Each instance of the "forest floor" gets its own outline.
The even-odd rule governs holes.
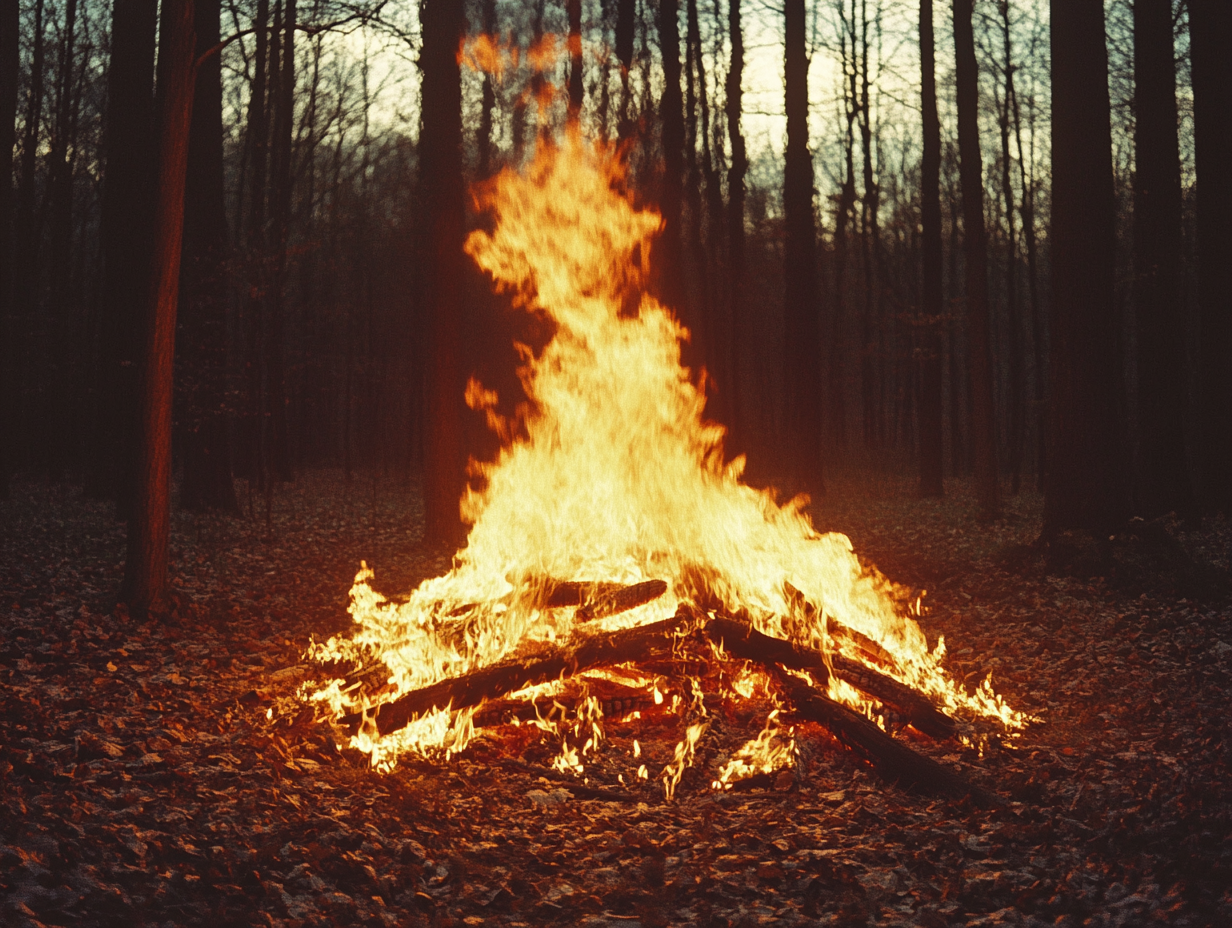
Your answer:
[[[970,488],[955,483],[946,501],[920,501],[907,478],[840,482],[819,508],[823,526],[848,532],[860,554],[895,580],[928,590],[923,625],[931,639],[945,634],[952,673],[974,686],[991,669],[996,687],[1015,707],[1040,717],[1020,738],[982,752],[919,738],[914,745],[1007,801],[1000,808],[912,795],[882,781],[818,728],[798,728],[799,765],[763,790],[717,793],[708,786],[724,750],[759,731],[762,718],[735,713],[718,720],[671,803],[652,776],[633,804],[577,799],[534,763],[546,749],[529,743],[518,768],[499,737],[482,737],[447,765],[411,761],[382,776],[335,749],[327,731],[293,709],[307,641],[347,629],[347,591],[362,558],[377,570],[376,588],[395,595],[448,568],[449,553],[423,547],[414,486],[321,473],[280,490],[256,518],[175,516],[172,560],[181,601],[174,620],[140,623],[115,609],[124,535],[105,507],[68,486],[18,481],[12,501],[0,502],[0,923],[7,925],[574,925],[631,928],[684,924],[1211,926],[1232,924],[1232,616],[1226,584],[1232,533],[1226,522],[1143,524],[1114,541],[1067,538],[1046,553],[1028,546],[1040,529],[1040,499],[1027,492],[1009,501],[1002,521],[979,526]],[[608,755],[633,773],[632,738],[652,771],[668,761],[681,729],[670,717],[656,725],[612,725]]]

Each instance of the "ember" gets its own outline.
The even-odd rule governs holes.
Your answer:
[[[492,230],[472,233],[466,251],[518,307],[550,316],[556,334],[539,356],[523,348],[520,378],[533,407],[515,424],[495,413],[495,395],[472,380],[466,398],[507,441],[496,461],[472,465],[485,484],[461,501],[471,532],[450,573],[425,582],[403,602],[391,602],[371,589],[367,566],[356,577],[350,610],[358,627],[353,637],[314,644],[315,659],[357,669],[305,691],[375,767],[390,770],[404,752],[447,757],[465,748],[476,727],[526,719],[528,704],[538,725],[561,743],[555,769],[581,776],[604,740],[605,702],[589,693],[601,668],[652,663],[661,670],[643,679],[641,693],[660,685],[673,696],[665,710],[682,716],[684,733],[660,779],[670,799],[706,733],[707,691],[751,661],[765,668],[764,690],[795,719],[818,722],[896,779],[947,793],[966,790],[950,773],[893,739],[884,729],[908,724],[933,737],[953,737],[960,719],[977,736],[985,719],[1011,731],[1028,721],[995,694],[988,680],[972,694],[945,675],[943,640],[930,649],[918,622],[897,605],[904,591],[860,563],[845,535],[816,533],[799,498],[784,504],[742,482],[743,459],[724,459],[722,426],[706,421],[700,380],[681,365],[681,344],[690,337],[671,312],[643,291],[651,240],[661,226],[657,213],[636,209],[623,191],[622,166],[609,148],[585,142],[574,127],[560,148],[545,145],[523,174],[507,170],[475,191],[476,207],[492,216]],[[760,737],[735,753],[714,781],[720,786],[792,763],[792,739],[775,707]],[[563,695],[573,707],[573,720],[542,718],[537,698],[549,705]],[[723,688],[726,699],[749,698],[748,682]],[[610,697],[617,713],[635,698]]]

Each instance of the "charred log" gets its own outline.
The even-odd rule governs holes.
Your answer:
[[[478,705],[485,701],[502,697],[526,687],[573,675],[583,670],[598,666],[626,663],[670,651],[676,630],[683,624],[679,616],[667,620],[603,635],[587,635],[569,646],[544,651],[535,656],[512,658],[408,693],[375,709],[374,720],[379,734],[386,735],[403,728],[416,718],[430,711],[449,707],[455,710]],[[351,715],[343,718],[343,724],[357,726],[361,721],[361,715]]]
[[[628,585],[610,582],[564,581],[548,581],[539,602],[542,606],[552,608],[578,606],[576,617],[580,622],[599,619],[622,613],[650,602],[663,595],[667,589],[667,582],[655,579]]]
[[[828,698],[803,681],[783,672],[778,679],[798,718],[820,723],[845,745],[872,765],[883,777],[904,787],[926,793],[959,797],[969,795],[984,804],[992,801],[990,796],[967,782],[964,778],[897,741],[863,716]]]

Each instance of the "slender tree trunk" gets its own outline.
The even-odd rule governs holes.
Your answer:
[[[1195,115],[1195,145],[1197,180],[1197,222],[1201,348],[1199,356],[1200,435],[1198,440],[1201,503],[1207,509],[1232,514],[1232,389],[1232,123],[1227,114],[1232,111],[1232,80],[1227,57],[1232,46],[1232,6],[1222,0],[1189,0]]]
[[[633,61],[635,14],[636,0],[616,0],[615,52],[620,63],[621,95],[618,120],[618,137],[623,140],[630,136],[633,125],[630,110],[631,99],[630,82],[630,72]]]
[[[570,120],[575,122],[579,121],[583,100],[583,63],[581,29],[581,0],[566,0],[566,7],[569,31],[568,46],[570,61],[568,84],[569,103],[568,110]]]
[[[1021,487],[1021,475],[1025,436],[1025,377],[1022,338],[1022,323],[1017,280],[1017,233],[1015,219],[1015,199],[1012,182],[1010,132],[1012,76],[1015,67],[1013,59],[1009,0],[998,0],[1002,30],[1005,82],[1005,98],[998,101],[998,122],[1001,146],[1001,185],[1004,202],[1007,239],[1005,277],[1008,328],[1010,421],[1009,426],[1009,461],[1011,473],[1011,494],[1017,495]]]
[[[940,188],[941,138],[937,104],[933,15],[933,0],[920,0],[919,27],[922,75],[923,144],[921,173],[922,279],[922,317],[920,329],[923,336],[921,382],[919,406],[920,454],[920,493],[925,496],[939,497],[944,494],[943,473],[943,419],[941,327],[944,316],[943,295],[943,260]]]
[[[787,0],[785,10],[785,107],[787,118],[784,191],[785,245],[785,312],[788,456],[793,478],[816,492],[824,492],[821,449],[822,431],[820,340],[816,264],[816,236],[813,206],[813,165],[809,149],[806,28],[805,0]]]
[[[711,367],[712,347],[711,316],[713,309],[710,302],[709,283],[702,234],[702,178],[698,152],[698,141],[704,137],[699,120],[699,98],[704,92],[704,75],[697,0],[686,0],[686,79],[685,128],[686,198],[689,215],[687,239],[692,274],[689,278],[698,281],[696,291],[691,286],[694,362],[697,367]]]
[[[950,219],[950,241],[948,267],[951,293],[948,332],[948,352],[950,387],[950,425],[952,469],[955,476],[964,476],[970,472],[969,448],[963,437],[969,434],[967,410],[969,405],[963,401],[969,391],[969,368],[961,363],[963,326],[958,307],[961,301],[960,281],[958,272],[960,208],[951,193],[948,199]]]
[[[660,197],[663,227],[653,249],[652,266],[658,299],[681,317],[688,327],[693,322],[686,306],[686,293],[683,282],[682,237],[682,193],[684,158],[684,126],[677,0],[659,0],[660,24],[660,43],[665,84],[660,103],[664,164]]]
[[[238,514],[238,504],[232,479],[227,402],[227,321],[228,283],[226,276],[228,241],[224,176],[221,59],[216,53],[203,62],[197,74],[188,152],[180,294],[183,340],[180,345],[181,381],[185,383],[179,420],[184,423],[182,505],[189,510],[217,509]],[[196,55],[200,56],[220,42],[220,0],[195,0]]]
[[[17,350],[17,319],[14,302],[14,226],[13,153],[16,140],[16,115],[18,91],[19,0],[0,0],[0,499],[9,499],[11,478],[17,459],[17,417],[19,384],[16,376]]]
[[[103,267],[98,403],[86,489],[90,495],[115,499],[119,518],[126,519],[131,511],[135,484],[141,362],[153,238],[154,207],[157,191],[157,158],[154,99],[154,70],[157,0],[116,0],[113,10],[104,149],[106,170],[103,187],[100,235]]]
[[[193,0],[163,0],[162,15],[168,21],[162,33],[159,70],[161,107],[159,134],[159,164],[153,262],[151,266],[141,399],[141,433],[134,512],[128,526],[126,563],[122,596],[134,614],[141,617],[167,608],[169,541],[173,367],[186,175],[195,73]]]
[[[981,517],[989,521],[998,515],[1000,506],[992,375],[987,270],[987,251],[983,204],[983,181],[978,122],[978,77],[972,21],[973,0],[954,0],[954,25],[957,67],[957,94],[961,184],[962,188],[968,341],[972,390],[972,436],[975,478]]]
[[[1120,527],[1128,514],[1129,490],[1127,478],[1120,334],[1122,327],[1114,296],[1115,262],[1115,207],[1103,0],[1051,0],[1052,109],[1052,322],[1049,461],[1045,497],[1044,536],[1076,528],[1104,535]]]
[[[430,538],[458,544],[464,539],[459,509],[464,484],[465,448],[463,439],[465,370],[461,327],[464,223],[464,189],[462,173],[461,79],[456,53],[465,25],[461,4],[448,0],[420,0],[424,42],[420,58],[423,75],[420,180],[429,238],[424,263],[423,296],[429,319],[428,437],[425,455],[426,530]]]
[[[1171,0],[1134,0],[1135,161],[1134,184],[1134,299],[1137,317],[1140,463],[1136,511],[1149,518],[1171,511],[1189,512],[1193,501],[1187,470],[1185,423],[1187,385],[1182,372],[1186,370],[1185,331],[1181,265],[1181,186]]]
[[[731,422],[736,444],[747,441],[747,430],[742,408],[744,382],[742,377],[743,349],[749,335],[750,326],[744,299],[745,255],[744,203],[745,197],[745,177],[748,166],[745,142],[741,127],[744,54],[740,0],[729,0],[729,19],[730,60],[725,87],[726,118],[731,154],[728,171],[727,243],[731,355],[730,361]]]
[[[258,0],[254,29],[256,40],[246,133],[252,150],[248,178],[249,201],[245,241],[249,267],[249,279],[242,304],[246,335],[246,365],[248,398],[246,470],[251,488],[264,488],[269,479],[266,442],[265,353],[263,346],[265,337],[265,303],[268,289],[266,219],[266,189],[268,158],[267,81],[271,66],[269,52],[270,0]]]
[[[491,147],[493,122],[492,118],[495,105],[495,91],[492,74],[485,72],[483,80],[480,120],[477,139],[478,157],[478,178],[487,178],[491,173]],[[482,0],[483,31],[486,35],[496,38],[497,25],[495,0]]]
[[[1007,98],[1012,103],[1017,156],[1022,190],[1021,211],[1023,237],[1026,244],[1028,288],[1034,370],[1034,414],[1036,437],[1036,465],[1037,489],[1043,490],[1046,458],[1046,386],[1045,333],[1038,291],[1038,253],[1035,229],[1034,177],[1028,175],[1022,139],[1022,121],[1019,101],[1014,82],[1014,73],[1011,69],[1007,75]]]
[[[828,342],[828,386],[829,408],[828,422],[835,446],[845,447],[847,442],[846,367],[848,346],[844,335],[848,314],[848,273],[851,257],[850,235],[854,231],[856,194],[854,166],[855,126],[858,107],[856,80],[855,33],[847,24],[844,6],[840,2],[840,12],[844,13],[840,35],[844,96],[845,131],[843,137],[844,161],[844,175],[836,217],[835,240],[834,303]],[[866,364],[862,346],[859,364],[861,382],[861,398],[863,404]],[[861,347],[865,338],[863,314],[861,320]]]
[[[859,39],[852,37],[853,61],[859,73],[858,120],[862,144],[863,192],[861,199],[861,241],[863,249],[864,297],[862,324],[863,345],[861,380],[865,447],[872,449],[882,447],[885,419],[882,397],[884,373],[879,377],[880,362],[883,354],[882,342],[879,205],[880,191],[875,179],[871,113],[870,45],[867,0],[860,0]],[[855,13],[853,0],[853,26]]]
[[[280,56],[277,88],[271,87],[271,96],[274,100],[274,127],[271,195],[273,202],[273,270],[267,307],[268,321],[265,340],[269,423],[269,465],[272,479],[285,482],[293,479],[290,463],[286,402],[285,353],[285,310],[288,254],[293,178],[291,167],[294,122],[295,84],[295,53],[294,36],[297,23],[297,0],[283,0],[282,28],[279,43]]]

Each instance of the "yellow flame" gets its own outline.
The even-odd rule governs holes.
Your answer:
[[[763,729],[756,738],[747,742],[734,753],[721,772],[718,779],[711,784],[714,789],[730,789],[735,782],[759,774],[768,774],[777,769],[794,766],[796,747],[792,728],[784,729],[778,719],[780,710],[775,709],[768,716]]]
[[[742,483],[743,459],[724,459],[722,427],[704,419],[705,396],[697,378],[681,365],[681,344],[689,337],[672,312],[643,291],[651,244],[662,223],[656,212],[636,208],[625,190],[624,170],[610,147],[584,142],[573,127],[559,148],[545,143],[522,173],[507,170],[474,191],[475,206],[491,220],[467,239],[466,252],[518,306],[550,317],[556,333],[538,355],[523,347],[520,377],[530,404],[517,430],[495,420],[496,396],[476,381],[468,386],[468,399],[506,430],[497,460],[474,465],[485,481],[460,502],[471,531],[450,572],[422,583],[404,603],[391,602],[372,589],[366,564],[351,591],[352,637],[312,644],[317,659],[386,664],[388,698],[498,660],[522,645],[568,638],[573,633],[575,608],[544,608],[534,594],[546,578],[615,581],[667,580],[669,592],[648,604],[602,622],[606,630],[670,617],[701,575],[727,610],[746,613],[761,632],[832,646],[826,623],[843,625],[874,641],[894,665],[884,671],[934,698],[948,713],[971,712],[1018,728],[1026,721],[986,684],[970,695],[943,671],[944,642],[932,651],[916,619],[898,610],[890,581],[862,566],[846,535],[816,532],[798,500],[780,506],[771,494]],[[430,723],[385,739],[366,734],[356,744],[386,765],[399,751],[450,752],[466,742],[456,714],[447,723],[438,712]],[[328,680],[313,697],[336,716],[363,709],[368,696]],[[811,605],[802,619],[785,597],[791,587]],[[546,61],[556,46],[546,38],[531,60]]]

